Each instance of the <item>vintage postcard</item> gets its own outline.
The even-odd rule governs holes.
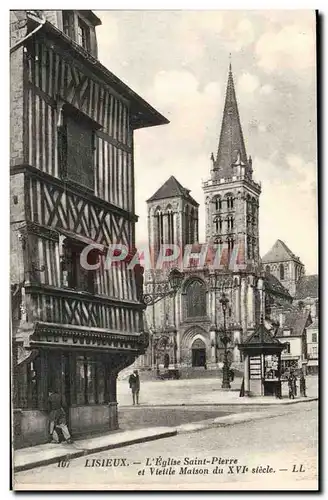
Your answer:
[[[14,490],[250,490],[317,491],[318,485],[319,280],[318,276],[316,11],[305,10],[225,11],[116,10],[11,10],[10,15],[10,175],[12,431],[12,486]]]

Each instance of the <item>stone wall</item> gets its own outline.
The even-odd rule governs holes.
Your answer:
[[[18,409],[13,411],[14,437],[14,447],[19,448],[31,446],[48,442],[49,438],[49,419],[47,413],[39,410],[24,410]]]
[[[99,405],[77,406],[70,408],[70,427],[73,437],[89,433],[115,430],[118,428],[117,407],[117,403],[108,403],[110,404]]]

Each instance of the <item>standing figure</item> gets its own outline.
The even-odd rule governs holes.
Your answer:
[[[140,380],[138,374],[138,370],[134,370],[134,372],[130,375],[129,380],[129,385],[131,389],[132,393],[133,405],[137,404],[138,406],[139,402]]]
[[[51,442],[55,444],[59,444],[59,437],[56,428],[60,428],[64,437],[65,441],[71,445],[72,441],[66,422],[66,415],[64,410],[62,406],[61,399],[60,395],[54,391],[50,390],[49,393],[49,397],[48,401],[50,413],[49,412],[50,426],[49,431],[52,438]]]
[[[296,384],[296,378],[294,374],[294,372],[290,372],[289,376],[288,377],[289,398],[290,399],[295,399],[297,387]]]
[[[301,372],[300,379],[300,396],[303,397],[307,397],[306,394],[306,380],[303,372]]]

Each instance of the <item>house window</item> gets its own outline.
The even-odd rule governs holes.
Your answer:
[[[95,284],[96,272],[91,270],[87,270],[83,268],[80,262],[80,257],[83,250],[84,246],[74,242],[64,246],[64,256],[62,264],[62,280],[63,286],[74,289],[88,292],[94,294],[95,292]],[[97,263],[100,254],[95,250],[88,253],[88,264],[92,265]]]
[[[287,343],[286,350],[287,354],[290,354],[291,352],[290,343]]]
[[[61,176],[66,179],[74,182],[94,191],[94,132],[87,120],[77,116],[64,115],[62,124],[58,129],[58,141],[59,153]]]
[[[90,49],[90,30],[86,23],[79,18],[78,21],[77,40],[78,44],[84,48],[84,49],[89,51]]]
[[[268,264],[265,268],[265,272],[268,273],[270,273],[270,267]]]
[[[284,265],[282,264],[280,264],[279,268],[280,280],[284,280]]]
[[[284,330],[283,332],[283,336],[290,336],[290,330]]]
[[[317,343],[317,333],[315,332],[316,333],[312,333],[312,343]]]
[[[63,10],[62,14],[63,24],[63,31],[65,34],[71,38],[74,38],[74,15],[73,11]]]

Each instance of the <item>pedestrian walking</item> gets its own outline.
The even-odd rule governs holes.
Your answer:
[[[50,390],[49,395],[48,403],[50,412],[49,417],[50,422],[49,431],[52,439],[51,443],[56,444],[60,443],[59,436],[56,430],[57,428],[61,429],[64,438],[67,443],[71,444],[72,442],[71,436],[67,426],[66,419],[66,415],[64,409],[63,409],[60,395],[54,391]]]
[[[140,384],[140,380],[138,372],[138,370],[134,370],[134,372],[130,375],[129,380],[129,385],[131,389],[132,393],[133,405],[137,404],[138,406],[139,404],[139,400]]]
[[[306,394],[306,380],[303,372],[301,372],[300,379],[300,396],[303,397],[307,397]]]
[[[293,372],[290,372],[289,376],[288,377],[289,398],[290,399],[295,399],[296,394],[297,390],[296,382],[296,378]]]

